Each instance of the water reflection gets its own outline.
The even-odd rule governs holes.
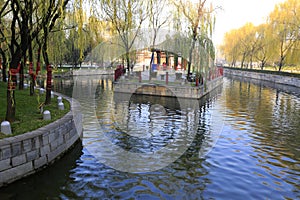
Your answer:
[[[211,125],[207,117],[200,117],[208,113],[201,107],[209,107],[210,103],[200,105],[199,101],[195,101],[184,99],[142,96],[121,94],[112,92],[107,86],[111,85],[111,81],[104,81],[100,79],[85,79],[80,77],[74,82],[73,96],[79,100],[83,108],[85,137],[84,144],[90,153],[103,163],[117,170],[136,173],[147,172],[162,169],[179,158],[189,147],[193,141],[196,134],[200,134],[199,126],[203,124],[207,126]],[[205,154],[215,141],[212,129],[208,129],[206,137],[207,139],[201,154]],[[218,92],[210,94],[219,95],[222,90],[215,90]],[[212,112],[209,119],[214,118]],[[211,100],[214,98],[207,98]]]
[[[270,196],[271,192],[279,198],[292,198],[299,197],[299,179],[300,159],[299,155],[300,137],[300,127],[299,123],[300,119],[300,105],[299,94],[295,93],[294,86],[286,93],[281,91],[284,87],[280,86],[280,90],[273,90],[269,88],[268,82],[256,81],[238,77],[229,77],[231,78],[228,82],[229,87],[225,92],[228,99],[225,101],[227,109],[227,115],[226,122],[230,128],[230,132],[221,133],[224,137],[222,141],[224,146],[230,147],[236,152],[231,155],[230,160],[236,162],[243,167],[247,162],[247,167],[244,173],[237,176],[242,177],[247,177],[246,174],[253,174],[256,179],[250,178],[246,179],[260,186],[259,189],[261,195]],[[235,172],[231,172],[230,175],[234,176]],[[259,197],[257,193],[252,197]],[[230,169],[234,169],[231,165]],[[291,87],[285,87],[286,89]]]
[[[81,156],[74,157],[73,165],[65,170],[63,174],[58,173],[65,163],[62,159],[59,166],[50,168],[52,174],[44,177],[36,176],[41,182],[29,182],[23,180],[5,189],[0,189],[0,198],[4,195],[17,199],[22,199],[18,194],[26,193],[41,199],[56,197],[63,199],[210,199],[238,199],[242,196],[248,199],[300,199],[300,124],[300,94],[299,89],[291,88],[260,81],[236,77],[225,78],[223,87],[218,88],[215,92],[198,102],[197,108],[190,106],[196,104],[174,99],[159,98],[146,96],[124,95],[115,96],[113,90],[112,77],[83,77],[78,81],[57,80],[55,88],[68,94],[75,93],[82,106],[86,108],[84,129],[83,148]],[[129,168],[138,164],[130,157],[116,155],[118,150],[113,157],[110,150],[112,144],[133,153],[152,153],[164,148],[175,138],[184,143],[184,138],[180,138],[181,133],[187,135],[195,133],[186,150],[180,157],[166,166],[154,171],[131,173],[119,171],[107,165],[107,159],[116,163],[124,162]],[[93,154],[90,148],[102,154],[101,159]],[[83,87],[83,90],[73,91],[73,87]],[[199,152],[206,152],[205,156],[200,156]],[[52,179],[56,171],[58,179]],[[152,164],[162,165],[154,160]],[[42,184],[46,179],[48,184]],[[109,138],[109,142],[103,140]]]

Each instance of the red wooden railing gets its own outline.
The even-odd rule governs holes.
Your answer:
[[[114,80],[117,81],[123,74],[124,76],[124,66],[122,65],[118,65],[114,73]]]

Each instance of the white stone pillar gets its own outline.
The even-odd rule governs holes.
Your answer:
[[[61,101],[59,104],[58,102],[58,109],[60,110],[64,110],[64,105]]]
[[[8,135],[12,134],[10,122],[8,121],[3,121],[1,124],[1,132],[5,134],[6,135]]]
[[[62,102],[62,97],[60,96],[58,97],[57,98],[57,102],[58,104]]]
[[[44,91],[46,91],[42,88],[40,88],[39,91],[40,94],[44,94]]]
[[[43,112],[43,120],[51,120],[51,115],[50,111],[46,110]]]

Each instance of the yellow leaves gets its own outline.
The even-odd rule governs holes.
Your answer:
[[[267,22],[258,26],[254,26],[252,23],[247,23],[242,27],[237,30],[233,30],[227,33],[224,38],[224,43],[221,47],[223,52],[227,58],[233,57],[237,50],[241,53],[245,51],[247,57],[246,59],[252,60],[253,54],[257,62],[261,57],[268,58],[268,63],[276,63],[280,62],[280,65],[295,63],[295,58],[300,56],[295,55],[300,52],[295,50],[300,46],[298,41],[300,36],[299,32],[300,24],[300,19],[299,15],[300,11],[300,0],[286,0],[286,1],[275,6],[273,11],[269,14]]]

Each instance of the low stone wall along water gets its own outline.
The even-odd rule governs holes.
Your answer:
[[[275,83],[283,84],[293,86],[300,87],[300,78],[297,77],[280,75],[264,73],[252,71],[239,70],[234,68],[233,69],[229,68],[224,68],[224,72],[226,76],[226,74],[237,76],[245,77],[249,78],[254,79],[269,81]]]
[[[74,143],[80,139],[82,132],[82,117],[80,112],[74,112],[73,110],[79,107],[79,103],[75,100],[64,96],[71,104],[71,111],[62,118],[48,125],[31,132],[26,133],[13,137],[6,138],[0,140],[0,187],[9,183],[34,173],[40,169],[50,164],[63,155],[68,149],[74,145]]]

